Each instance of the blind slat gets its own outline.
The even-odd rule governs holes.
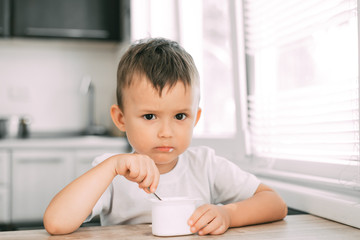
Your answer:
[[[356,11],[356,0],[330,0],[328,1],[277,1],[266,7],[253,4],[253,1],[245,1],[244,7],[245,29],[245,39],[246,51],[251,52],[272,45],[279,45],[297,41],[311,35],[315,31],[327,25],[331,26],[340,24],[346,21],[354,15]]]
[[[309,159],[313,158],[347,160],[352,159],[358,146],[359,116],[359,109],[357,96],[353,96],[349,97],[349,94],[340,94],[336,91],[332,94],[325,94],[319,97],[314,101],[301,101],[301,99],[313,99],[315,94],[310,94],[306,91],[303,91],[303,95],[298,93],[296,97],[297,101],[279,101],[269,101],[259,100],[259,96],[250,96],[248,107],[248,124],[251,135],[251,143],[253,154],[260,156],[296,159],[304,158]],[[359,91],[355,85],[353,89],[344,93],[349,93]],[[332,101],[327,101],[322,98],[330,99]],[[272,96],[275,97],[281,98],[281,96]]]
[[[250,146],[254,156],[266,158],[291,159],[328,162],[332,160],[341,161],[345,160],[359,161],[359,89],[358,70],[353,62],[357,58],[353,53],[358,51],[348,48],[355,46],[355,42],[345,41],[357,36],[353,19],[356,19],[357,0],[295,0],[291,1],[281,0],[268,1],[264,0],[244,0],[244,19],[245,51],[249,55],[248,72],[250,84],[249,95],[247,101],[247,116]],[[352,60],[352,64],[341,65],[341,61],[332,61],[337,58],[346,61]],[[345,54],[331,55],[336,49],[344,49]],[[330,71],[337,68],[344,68],[344,71]],[[329,60],[330,64],[321,64]],[[331,42],[323,36],[331,38]],[[294,84],[287,84],[287,80]],[[304,85],[301,81],[308,81]],[[286,86],[292,86],[287,90]],[[339,34],[343,36],[338,38]]]

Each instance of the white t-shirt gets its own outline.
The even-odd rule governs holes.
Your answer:
[[[158,187],[156,191],[157,195],[164,198],[173,197],[188,197],[202,199],[196,204],[199,206],[206,203],[215,204],[227,204],[233,202],[237,202],[249,198],[254,194],[260,183],[260,181],[253,175],[240,169],[238,166],[226,159],[215,155],[215,151],[207,147],[192,147],[180,155],[176,166],[170,172],[160,175],[160,179]],[[155,197],[151,194],[148,194],[138,187],[138,184],[130,181],[123,177],[118,175],[114,179],[110,185],[98,201],[94,207],[91,214],[86,221],[89,221],[93,217],[100,214],[101,225],[132,224],[151,223],[151,203],[150,199]],[[93,165],[96,165],[115,154],[104,154],[94,160]]]

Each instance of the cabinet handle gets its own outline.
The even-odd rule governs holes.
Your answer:
[[[23,159],[17,159],[17,162],[21,164],[39,164],[50,163],[54,164],[62,162],[62,159],[58,158],[45,158],[41,159],[37,158],[25,158]]]
[[[73,29],[51,28],[47,28],[28,27],[26,30],[25,34],[29,36],[34,36],[55,37],[62,37],[83,38],[98,38],[105,39],[109,37],[109,32],[105,30],[87,29]]]

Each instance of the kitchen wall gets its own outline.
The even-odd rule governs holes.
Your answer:
[[[88,123],[88,95],[81,92],[80,87],[83,79],[90,76],[95,88],[95,123],[109,128],[113,127],[109,113],[109,108],[115,101],[116,73],[117,63],[124,48],[123,44],[112,42],[84,41],[40,39],[0,39],[0,117],[19,116],[25,115],[31,118],[30,131],[35,132],[68,132],[84,130]]]

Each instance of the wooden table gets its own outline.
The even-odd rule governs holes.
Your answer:
[[[335,239],[343,240],[360,239],[360,230],[356,228],[351,227],[311,215],[293,215],[285,217],[285,220],[276,222],[251,226],[229,229],[224,235],[213,236],[209,235],[205,236],[192,235],[172,237],[157,237],[152,235],[151,230],[151,225],[121,225],[101,227],[84,227],[71,234],[65,235],[51,236],[44,230],[35,230],[4,232],[0,232],[0,240],[12,240],[16,239],[27,240],[48,240],[67,239],[71,240],[76,239],[99,239],[103,240],[112,239],[131,239],[135,240],[139,239],[143,240],[150,239],[172,239],[176,240],[201,239],[238,239],[242,240],[261,239],[324,239],[328,240]]]

